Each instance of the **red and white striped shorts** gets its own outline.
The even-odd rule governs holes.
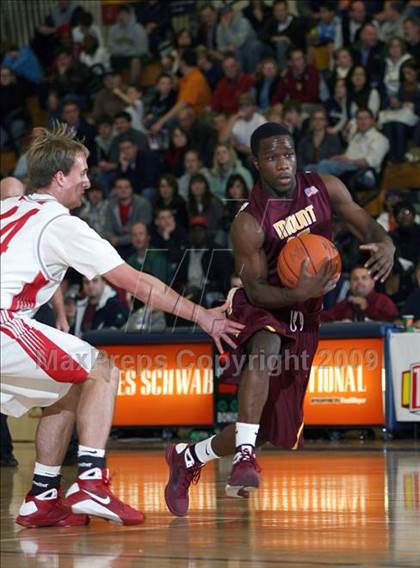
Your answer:
[[[67,393],[72,385],[86,380],[95,362],[98,352],[95,348],[78,338],[26,317],[17,317],[12,311],[0,310],[1,364],[1,413],[17,417],[21,416],[35,406],[45,407],[53,404]]]

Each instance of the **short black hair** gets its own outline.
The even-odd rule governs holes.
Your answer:
[[[123,111],[114,115],[113,120],[114,121],[117,119],[123,118],[129,122],[132,122],[132,118],[130,114],[124,111]]]
[[[374,113],[373,112],[370,108],[366,107],[361,107],[357,110],[356,114],[356,118],[360,113],[363,113],[364,112],[369,114],[370,118],[374,119],[375,117]]]
[[[267,122],[256,129],[253,133],[251,137],[251,149],[254,156],[258,156],[259,147],[262,140],[275,136],[287,136],[294,140],[290,132],[286,127],[274,122]]]

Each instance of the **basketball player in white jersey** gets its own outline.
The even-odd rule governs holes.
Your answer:
[[[212,337],[221,352],[221,340],[234,345],[230,335],[235,335],[244,327],[225,318],[225,306],[211,310],[205,310],[182,297],[153,276],[136,271],[123,261],[112,246],[80,219],[70,215],[69,210],[80,205],[83,194],[90,185],[87,175],[87,150],[64,125],[52,131],[45,130],[31,145],[27,154],[29,180],[34,193],[1,201],[0,232],[1,291],[0,310],[1,359],[1,413],[18,417],[37,405],[45,408],[39,423],[36,439],[36,460],[32,487],[21,507],[17,522],[26,527],[85,525],[89,522],[89,514],[128,525],[142,523],[144,514],[120,501],[110,490],[108,471],[105,464],[105,447],[111,426],[118,383],[118,372],[106,358],[90,345],[78,338],[35,321],[31,316],[43,304],[49,301],[62,280],[68,267],[72,267],[90,279],[99,274],[111,284],[125,289],[152,308],[166,311],[195,322]],[[80,444],[78,452],[79,467],[77,478],[63,500],[60,496],[60,469],[76,418]]]

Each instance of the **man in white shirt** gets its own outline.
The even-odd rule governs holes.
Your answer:
[[[348,146],[344,154],[338,155],[330,159],[321,160],[314,170],[319,174],[340,176],[344,173],[356,171],[363,168],[372,168],[375,172],[379,173],[384,158],[389,149],[389,142],[387,138],[376,129],[374,116],[370,109],[360,109],[356,115],[356,119],[357,129]]]
[[[252,133],[260,126],[267,122],[264,116],[256,111],[256,101],[254,95],[250,93],[243,93],[239,98],[239,109],[232,127],[232,138],[235,149],[241,154],[245,156],[250,156],[251,154],[250,142]]]
[[[58,288],[68,268],[72,267],[90,280],[100,274],[113,286],[125,289],[152,308],[164,310],[195,322],[213,337],[220,352],[222,339],[228,344],[236,345],[229,336],[237,333],[244,327],[224,318],[225,307],[207,310],[186,300],[153,276],[139,272],[124,262],[112,246],[80,219],[71,215],[69,210],[80,206],[84,192],[89,188],[87,161],[88,152],[84,145],[74,140],[72,131],[63,124],[53,131],[46,130],[33,142],[28,151],[28,172],[33,194],[1,201],[0,233],[1,275],[0,326],[1,350],[1,413],[19,417],[33,407],[44,407],[36,438],[36,460],[32,487],[20,509],[16,522],[28,528],[48,526],[65,527],[88,524],[89,514],[127,525],[143,523],[144,515],[119,500],[110,490],[108,471],[105,464],[105,447],[111,426],[119,375],[110,360],[81,339],[35,321],[32,317],[37,309],[49,300]],[[63,501],[60,495],[60,469],[76,418],[79,436],[78,475]]]

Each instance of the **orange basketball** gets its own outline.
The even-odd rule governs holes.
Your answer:
[[[326,238],[322,236],[310,233],[304,233],[289,240],[282,249],[278,258],[278,275],[283,285],[288,288],[293,288],[296,284],[298,280],[302,264],[305,259],[309,258],[308,272],[315,274],[319,271],[324,261],[329,260],[335,268],[335,272],[334,276],[340,275],[341,271],[341,259],[338,251],[334,244]]]

